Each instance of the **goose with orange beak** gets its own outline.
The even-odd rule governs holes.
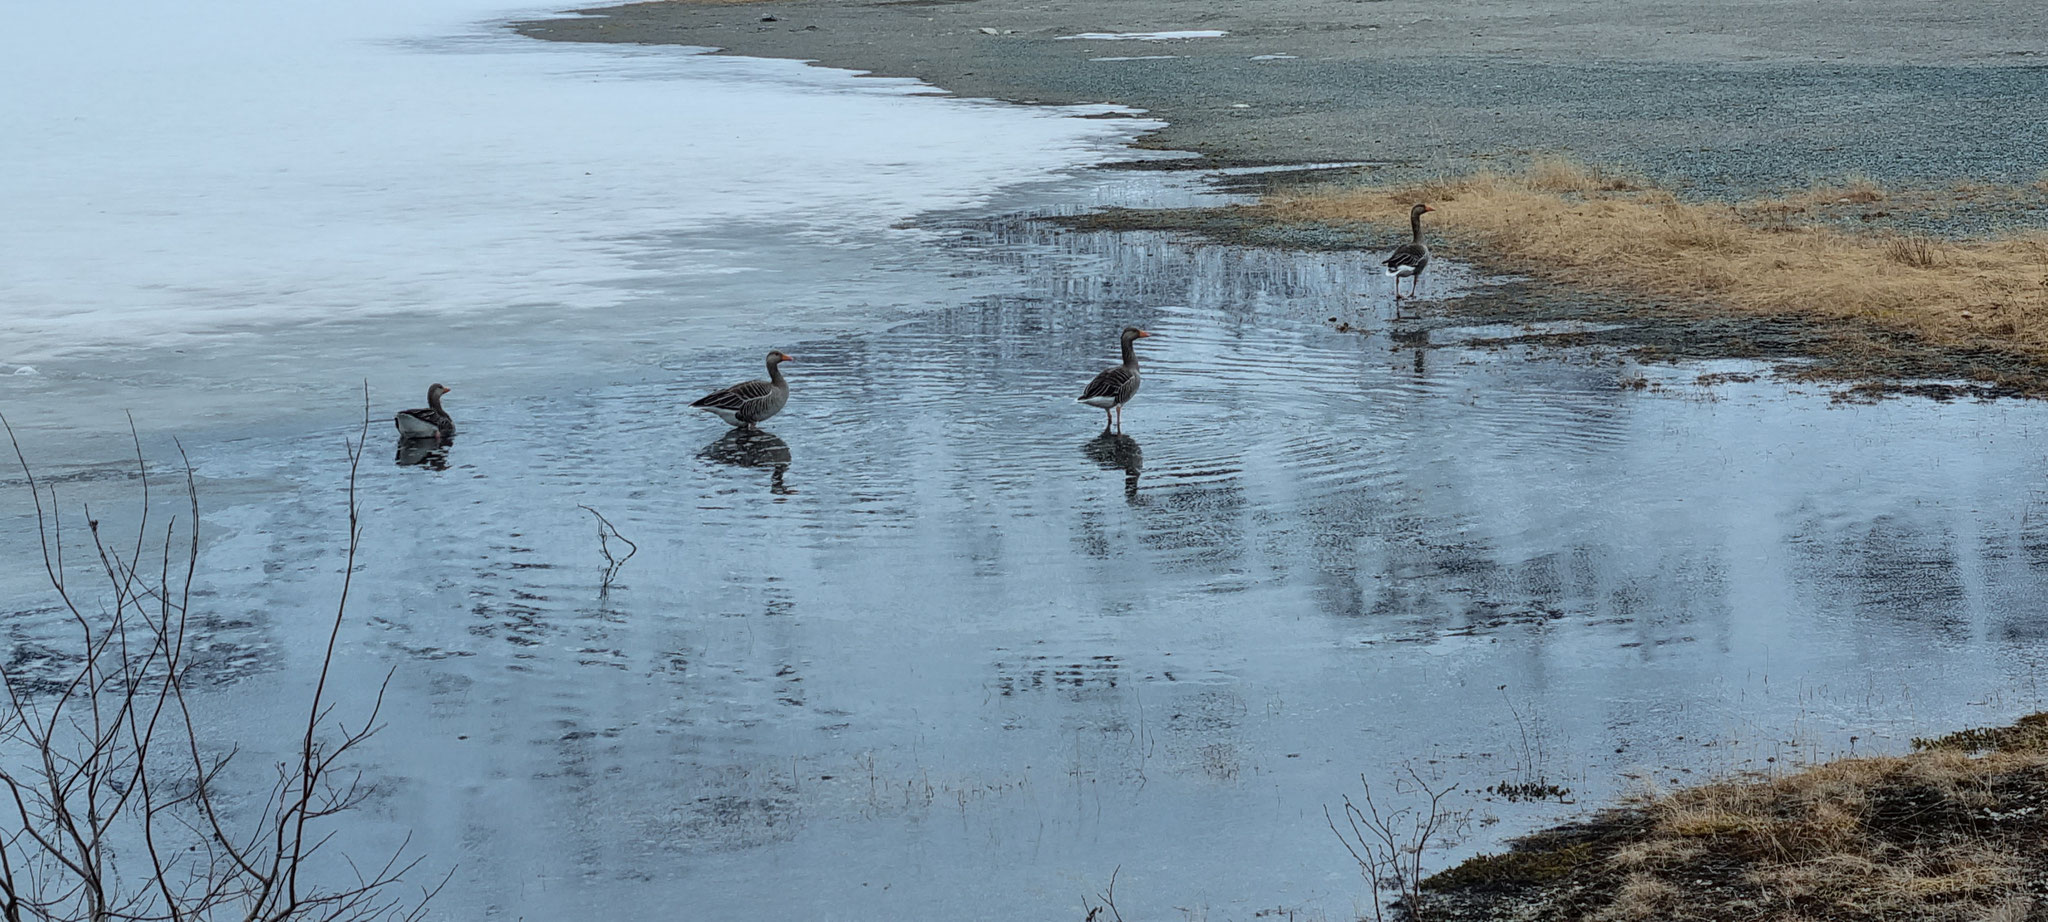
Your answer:
[[[435,382],[428,390],[428,407],[401,411],[394,416],[394,424],[403,438],[433,438],[439,440],[452,439],[456,431],[451,417],[442,408],[441,397],[453,389]]]
[[[1103,409],[1106,415],[1105,430],[1113,427],[1120,433],[1121,408],[1134,397],[1140,386],[1140,371],[1134,348],[1136,339],[1154,335],[1134,326],[1125,328],[1121,335],[1122,364],[1103,370],[1086,387],[1078,402],[1093,407]]]
[[[788,403],[789,387],[779,367],[782,362],[794,361],[794,357],[778,350],[767,353],[766,363],[769,379],[748,381],[711,393],[690,405],[714,414],[731,426],[749,429],[757,429],[759,423],[777,414]]]
[[[1384,263],[1386,274],[1394,280],[1394,300],[1400,301],[1399,281],[1404,278],[1412,279],[1409,298],[1414,299],[1419,278],[1429,261],[1430,252],[1423,240],[1421,225],[1421,215],[1436,210],[1427,204],[1417,203],[1411,207],[1411,241],[1398,247]]]

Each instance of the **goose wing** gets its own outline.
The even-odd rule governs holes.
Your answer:
[[[1123,366],[1114,366],[1099,373],[1088,385],[1079,399],[1084,400],[1102,397],[1117,397],[1135,376],[1134,372]]]
[[[451,417],[445,412],[431,408],[419,408],[402,411],[394,416],[402,429],[405,425],[404,418],[408,418],[416,423],[431,427],[439,431],[444,435],[453,435],[454,427]]]
[[[1389,271],[1407,267],[1411,267],[1418,270],[1425,266],[1429,258],[1429,251],[1425,245],[1411,242],[1397,247],[1384,264]]]
[[[755,380],[741,383],[710,394],[690,404],[695,408],[741,411],[751,402],[771,396],[773,389],[771,383],[764,380]]]

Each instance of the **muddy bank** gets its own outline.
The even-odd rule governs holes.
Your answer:
[[[552,40],[694,45],[922,79],[961,95],[1040,103],[1117,103],[1142,108],[1170,122],[1148,145],[1198,152],[1224,164],[1361,160],[1430,173],[1542,149],[1635,168],[1703,192],[1773,188],[1858,170],[1888,181],[2031,180],[2048,162],[2048,15],[2038,4],[1985,0],[1933,8],[1903,0],[1850,4],[1565,2],[1440,4],[1414,0],[1361,3],[1277,0],[1248,5],[1183,0],[1130,0],[1113,5],[1015,0],[798,0],[760,3],[650,3],[582,11],[580,18],[518,22],[522,34]],[[1073,37],[1156,31],[1221,32],[1212,37],[1154,41]]]
[[[1476,857],[1423,882],[1425,918],[1450,922],[1522,919],[1754,919],[1768,913],[1820,922],[1895,918],[2036,920],[2048,917],[2048,857],[2038,848],[2048,828],[2048,714],[2034,714],[2010,726],[1972,730],[1914,743],[1915,752],[1905,756],[1837,760],[1775,778],[1735,780],[1684,789],[1520,840],[1504,853]]]

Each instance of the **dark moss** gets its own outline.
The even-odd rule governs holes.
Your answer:
[[[1459,865],[1431,877],[1425,883],[1426,888],[1434,890],[1499,888],[1514,888],[1551,883],[1578,873],[1594,858],[1594,848],[1590,842],[1581,842],[1559,848],[1526,850],[1519,848],[1503,853],[1477,856]]]

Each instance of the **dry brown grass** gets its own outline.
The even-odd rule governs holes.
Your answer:
[[[1903,920],[1946,922],[2019,922],[2039,916],[2034,897],[2048,884],[2048,713],[2003,726],[1914,741],[1917,752],[1900,756],[1842,759],[1779,776],[1738,778],[1665,793],[1644,793],[1629,807],[1531,837],[1503,855],[1481,856],[1432,878],[1430,886],[1449,919],[1568,918],[1605,922],[1778,920],[1816,922]]]
[[[2038,750],[1998,751],[1977,757],[1948,748],[1905,756],[1840,760],[1776,779],[1722,782],[1650,799],[1644,806],[1651,822],[1644,835],[1610,857],[1610,864],[1629,876],[1613,897],[1612,918],[1650,918],[1677,898],[1652,884],[1685,879],[1689,867],[1704,856],[1741,863],[1741,881],[1766,903],[1801,906],[1805,914],[1819,918],[1982,919],[2026,897],[2027,869],[2021,846],[1970,833],[1985,825],[2002,804],[1995,791],[2014,778],[2040,778],[2048,769],[2048,754]]]
[[[1437,206],[1431,227],[1456,242],[1454,250],[1509,269],[1587,288],[1729,307],[1765,314],[1797,314],[1874,322],[1913,333],[1939,345],[2000,347],[2048,361],[2048,232],[2032,231],[1976,240],[1944,241],[1922,236],[1863,232],[1803,218],[1826,207],[1882,201],[1891,209],[1965,207],[1974,199],[2022,194],[2024,190],[1973,186],[1942,190],[1939,203],[1927,195],[1891,193],[1867,178],[1853,178],[1785,198],[1736,204],[1689,202],[1630,177],[1563,160],[1545,160],[1517,173],[1486,172],[1388,187],[1307,190],[1275,194],[1265,206],[1280,221],[1369,222],[1404,231],[1407,207],[1420,200]]]

